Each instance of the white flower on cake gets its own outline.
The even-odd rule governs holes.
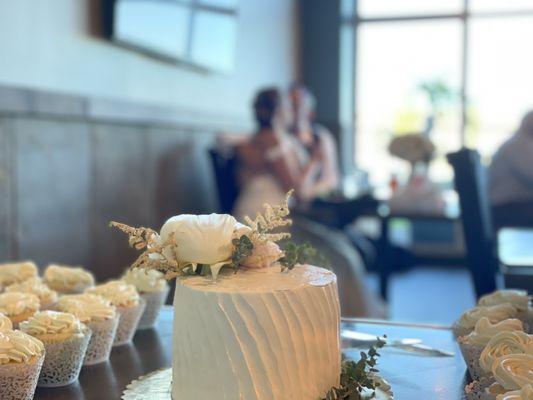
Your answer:
[[[193,271],[198,264],[209,265],[215,279],[222,265],[229,264],[233,249],[232,241],[235,237],[236,232],[242,227],[233,216],[225,214],[193,215],[185,214],[170,218],[163,226],[161,230],[161,241],[165,243],[173,240],[175,244],[165,249],[166,256],[171,257],[171,249],[175,253],[177,261],[181,263],[191,264]]]

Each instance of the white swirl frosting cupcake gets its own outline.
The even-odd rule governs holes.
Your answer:
[[[45,350],[42,342],[35,338],[20,331],[6,330],[8,331],[0,331],[0,399],[16,399],[29,400],[33,399],[36,386],[43,362]]]
[[[0,294],[0,312],[10,318],[15,328],[17,328],[19,323],[29,318],[39,310],[40,306],[39,298],[34,294],[18,292],[12,292]]]
[[[518,315],[518,310],[510,304],[506,303],[492,306],[477,306],[465,312],[453,326],[452,328],[456,338],[462,336],[469,334],[474,328],[478,320],[484,317],[488,318],[491,323],[499,322],[510,318],[514,318]]]
[[[135,286],[140,295],[146,301],[146,306],[138,325],[138,329],[144,329],[152,327],[155,323],[159,314],[161,308],[164,304],[169,292],[169,287],[162,273],[154,269],[149,270],[137,268],[135,269],[129,269],[124,275],[122,279],[126,282]]]
[[[533,383],[533,355],[527,354],[511,354],[500,357],[493,365],[492,370],[496,382],[506,391],[520,390],[527,385]]]
[[[11,321],[8,317],[3,314],[0,313],[0,331],[11,330],[13,329],[13,326]]]
[[[45,284],[49,286],[52,289],[60,293],[67,294],[72,294],[81,293],[88,288],[94,286],[94,276],[88,271],[80,267],[75,267],[52,264],[45,269],[43,279]]]
[[[60,298],[57,306],[60,310],[74,314],[91,329],[92,335],[88,345],[84,361],[84,365],[91,365],[106,361],[109,357],[115,337],[119,320],[119,316],[115,308],[110,301],[100,296],[89,294],[81,294],[79,295],[67,295]]]
[[[484,348],[493,336],[501,332],[512,331],[522,331],[523,327],[522,322],[517,319],[509,319],[494,323],[491,323],[487,317],[482,317],[476,324],[474,329],[470,334],[458,338],[458,342],[464,359],[471,377],[474,379],[479,379],[487,375],[487,371],[482,368],[480,364],[480,356]]]
[[[37,313],[28,320],[21,323],[20,327],[24,332],[37,338],[45,344],[46,355],[37,386],[50,387],[65,386],[77,380],[80,372],[91,335],[91,331],[72,314],[54,311],[43,311]]]
[[[114,342],[114,346],[125,344],[131,342],[137,328],[146,304],[145,300],[140,297],[134,285],[129,284],[121,280],[113,280],[86,290],[86,293],[98,295],[108,299],[113,305],[117,307],[117,312],[121,315]]]
[[[16,283],[8,286],[5,291],[8,293],[11,292],[18,292],[34,294],[39,298],[41,307],[42,309],[46,309],[51,307],[57,302],[58,298],[57,292],[51,289],[38,278],[30,278],[20,283]]]
[[[508,289],[504,290],[499,290],[487,295],[481,297],[478,303],[481,306],[490,306],[502,304],[510,304],[518,310],[516,318],[521,319],[524,323],[526,332],[533,333],[533,308],[530,304],[531,298],[525,290],[515,290]]]
[[[497,396],[496,400],[532,400],[533,398],[533,386],[529,384],[525,386],[522,389],[505,393]]]
[[[23,262],[9,263],[0,264],[0,286],[5,287],[14,283],[22,282],[27,279],[37,277],[38,275],[38,271],[37,267],[34,262],[28,261]]]
[[[491,372],[494,362],[503,356],[511,354],[528,354],[533,355],[533,336],[520,331],[507,331],[498,333],[487,343],[480,356],[480,366],[487,372]]]

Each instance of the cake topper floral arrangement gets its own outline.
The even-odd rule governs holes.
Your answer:
[[[211,275],[215,280],[222,269],[237,271],[241,268],[262,268],[278,265],[282,272],[290,270],[300,263],[304,263],[317,253],[309,244],[299,245],[288,243],[282,251],[277,242],[290,238],[290,234],[278,229],[292,225],[288,203],[293,191],[289,191],[281,204],[273,206],[265,203],[263,213],[257,213],[255,219],[246,216],[244,225],[228,214],[193,215],[185,214],[170,218],[164,225],[160,233],[148,228],[134,228],[118,222],[111,222],[111,226],[115,227],[129,235],[129,245],[143,252],[130,268],[156,269],[164,273],[167,279],[189,275]]]

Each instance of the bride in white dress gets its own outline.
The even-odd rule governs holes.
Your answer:
[[[278,204],[283,200],[287,191],[294,188],[296,201],[300,204],[314,199],[317,179],[320,173],[322,161],[319,154],[307,152],[294,136],[287,133],[286,128],[291,123],[291,112],[285,99],[277,89],[272,88],[259,92],[254,102],[254,111],[259,130],[250,139],[236,147],[240,165],[241,189],[234,210],[234,215],[240,219],[246,215],[253,217],[265,203]],[[309,242],[321,252],[330,262],[338,278],[339,290],[341,301],[341,309],[344,316],[359,316],[379,318],[385,317],[385,308],[381,300],[367,290],[364,280],[365,271],[360,257],[343,234],[316,223],[295,216],[295,222],[292,228],[292,234],[295,241]]]

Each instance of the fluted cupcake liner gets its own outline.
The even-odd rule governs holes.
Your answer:
[[[46,355],[38,382],[38,387],[56,387],[65,386],[77,381],[85,356],[86,350],[91,336],[91,332],[88,328],[84,335],[77,335],[64,341],[59,341],[41,340],[44,344],[46,351]]]
[[[479,360],[484,347],[478,345],[466,343],[465,344],[464,337],[461,337],[457,340],[463,357],[468,369],[468,371],[473,381],[474,380],[478,380],[489,375],[481,368]]]
[[[35,391],[39,375],[45,358],[43,353],[42,357],[35,357],[30,363],[21,363],[0,365],[0,399],[32,400],[34,396]]]
[[[452,326],[452,331],[454,336],[456,340],[460,337],[468,335],[472,330],[472,329],[462,327],[458,322],[455,322]]]
[[[140,295],[146,301],[146,306],[144,311],[139,322],[137,329],[145,329],[153,327],[156,321],[162,306],[163,306],[168,295],[169,291],[168,285],[165,290],[153,293],[144,293]]]
[[[114,318],[102,321],[93,321],[86,324],[92,330],[92,335],[88,345],[84,361],[84,365],[92,365],[104,362],[109,359],[116,333],[120,316],[117,314]]]
[[[138,306],[130,307],[117,307],[117,312],[120,314],[120,318],[114,342],[113,346],[120,346],[131,342],[138,326],[138,324],[146,306],[146,301],[140,297]]]

